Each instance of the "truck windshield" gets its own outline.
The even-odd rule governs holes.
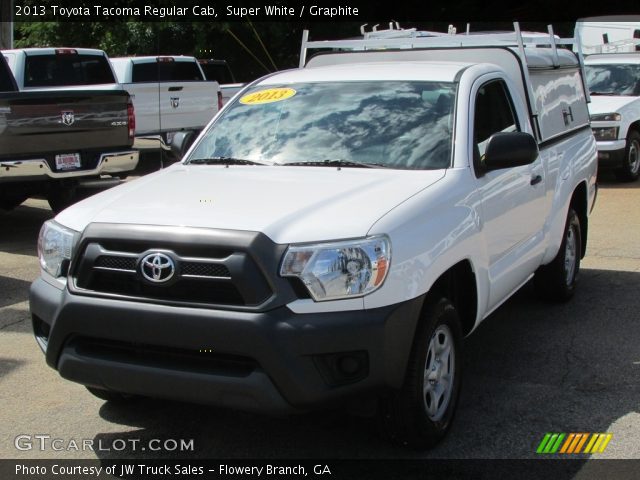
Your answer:
[[[455,102],[456,84],[442,82],[372,81],[368,82],[350,82],[304,83],[254,87],[246,92],[224,111],[220,118],[213,124],[187,160],[226,157],[243,159],[265,164],[309,166],[375,166],[400,169],[445,169],[451,164],[453,110]]]
[[[599,95],[640,96],[640,64],[601,64],[596,65],[585,65],[588,88],[592,95]]]
[[[52,54],[50,55],[28,55],[26,58],[24,87],[49,87],[83,85],[110,84],[116,82],[107,59],[103,56],[97,55],[68,54],[64,55]]]

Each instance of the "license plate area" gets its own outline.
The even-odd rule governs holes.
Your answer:
[[[55,156],[55,162],[57,170],[68,170],[77,169],[81,167],[81,159],[79,153],[72,153],[68,154],[59,154]]]

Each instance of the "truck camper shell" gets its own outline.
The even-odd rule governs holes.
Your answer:
[[[438,34],[434,32],[419,32],[414,29],[369,32],[360,39],[325,41],[308,41],[308,30],[303,33],[300,61],[300,68],[311,68],[328,65],[380,62],[463,62],[471,64],[485,63],[495,65],[506,73],[528,106],[537,139],[540,143],[551,140],[577,128],[582,128],[589,125],[589,114],[583,99],[588,96],[584,81],[582,55],[561,47],[574,45],[574,39],[562,39],[554,35],[551,26],[548,34],[520,32],[517,22],[513,33]],[[307,60],[308,50],[332,50],[316,53]]]

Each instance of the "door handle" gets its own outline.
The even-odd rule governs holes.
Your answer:
[[[184,88],[181,86],[173,86],[168,88],[168,91],[172,92],[175,91],[180,91]]]
[[[531,177],[530,183],[532,186],[537,184],[541,182],[542,180],[542,176],[540,175],[535,175]]]

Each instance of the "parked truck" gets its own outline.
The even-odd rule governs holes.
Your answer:
[[[220,90],[217,82],[206,80],[201,68],[196,59],[188,56],[142,56],[134,57],[110,58],[119,83],[131,94],[137,114],[135,147],[143,151],[155,151],[176,152],[178,159],[183,154],[203,128],[217,112],[221,101],[219,97]],[[177,149],[172,147],[174,140],[181,146]]]
[[[48,363],[65,378],[85,385],[98,397],[114,401],[140,394],[263,412],[298,412],[339,405],[378,402],[380,417],[393,441],[419,449],[432,446],[448,432],[456,409],[462,375],[462,340],[532,277],[542,296],[566,302],[573,295],[587,244],[588,222],[596,197],[596,144],[590,128],[581,62],[572,52],[555,48],[567,40],[548,38],[546,49],[530,45],[516,32],[508,39],[489,35],[421,37],[415,32],[396,38],[311,42],[304,35],[300,68],[265,76],[249,85],[210,123],[179,164],[101,194],[67,210],[43,226],[39,236],[41,275],[31,286],[30,303],[35,337]],[[330,50],[306,60],[311,49]]]
[[[593,131],[597,142],[599,165],[602,170],[613,170],[620,181],[636,181],[640,175],[640,17],[620,16],[622,17],[604,17],[580,20],[576,25],[575,35],[580,41],[582,53],[586,55],[585,62],[586,77],[591,98],[589,107]]]
[[[218,59],[197,59],[207,80],[218,82],[220,89],[220,99],[219,106],[220,108],[238,93],[242,88],[245,85],[236,81],[235,77],[226,60]]]
[[[75,201],[77,188],[84,182],[97,180],[98,187],[108,181],[104,176],[115,178],[126,174],[136,167],[138,160],[138,153],[132,149],[135,121],[134,110],[127,93],[120,89],[85,89],[30,91],[20,91],[3,55],[0,55],[0,208],[13,209],[30,196],[45,196],[53,210],[59,211]]]

